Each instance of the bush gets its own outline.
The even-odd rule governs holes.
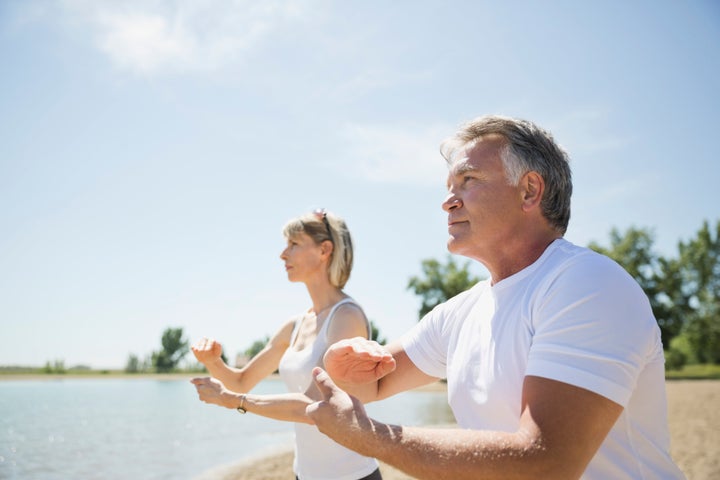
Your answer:
[[[679,370],[683,368],[687,361],[687,355],[683,352],[677,349],[672,348],[665,351],[665,370]]]

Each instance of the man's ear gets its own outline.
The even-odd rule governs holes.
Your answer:
[[[520,185],[522,189],[523,201],[523,209],[527,211],[537,206],[539,206],[543,196],[545,185],[544,180],[540,174],[534,171],[530,171],[525,174],[520,181]]]

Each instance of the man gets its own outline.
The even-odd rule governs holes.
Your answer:
[[[442,206],[448,215],[449,251],[482,262],[492,277],[433,309],[412,331],[386,349],[364,339],[346,340],[332,346],[324,356],[327,373],[316,367],[314,375],[325,400],[309,405],[307,412],[322,432],[351,449],[382,460],[420,479],[532,478],[643,479],[684,478],[669,456],[663,353],[658,326],[643,291],[624,270],[608,258],[563,240],[570,216],[571,176],[567,156],[548,132],[527,121],[491,116],[470,121],[452,138],[443,143],[442,152],[449,165],[448,194]],[[383,424],[367,417],[361,403],[340,389],[349,384],[376,382],[374,401],[439,379],[447,378],[449,402],[461,429],[413,428]]]

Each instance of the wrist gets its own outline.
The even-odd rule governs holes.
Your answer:
[[[206,364],[207,368],[214,367],[219,367],[225,365],[224,361],[223,361],[222,357],[216,357]]]
[[[243,393],[244,394],[241,394],[237,395],[235,408],[239,413],[243,414],[247,413],[247,395]]]

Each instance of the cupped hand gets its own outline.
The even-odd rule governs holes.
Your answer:
[[[203,338],[191,347],[191,349],[196,359],[202,364],[206,365],[220,359],[222,355],[222,345],[214,339],[210,338]]]
[[[328,348],[324,356],[324,363],[325,369],[335,382],[352,385],[362,385],[376,381],[393,371],[396,366],[395,360],[385,348],[376,342],[359,337],[339,341]]]

